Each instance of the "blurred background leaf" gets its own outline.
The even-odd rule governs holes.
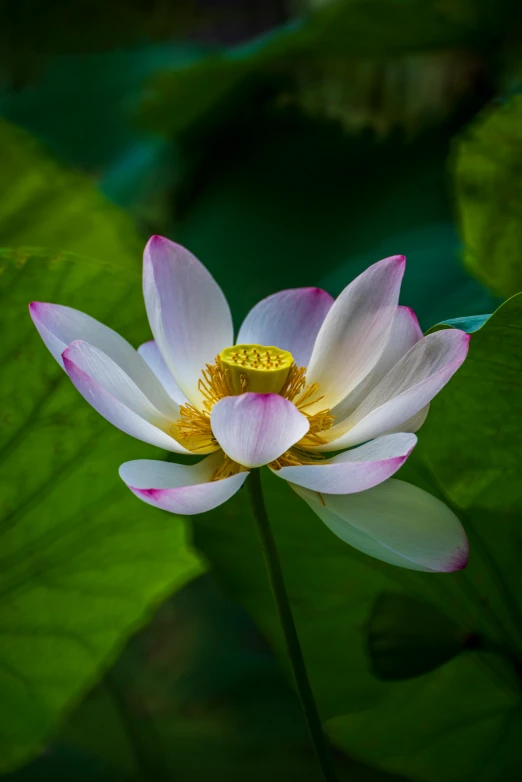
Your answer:
[[[522,167],[522,96],[515,95],[503,102],[498,102],[483,113],[474,121],[456,147],[455,154],[455,183],[462,235],[465,243],[464,261],[471,272],[498,294],[506,296],[512,295],[522,290],[522,266],[521,257],[522,235],[522,195],[519,191]]]
[[[376,600],[372,610],[368,627],[368,651],[373,671],[377,677],[387,680],[397,680],[415,677],[428,672],[449,661],[466,648],[472,648],[479,640],[473,634],[464,632],[443,613],[430,604],[405,595],[390,593],[382,593]]]

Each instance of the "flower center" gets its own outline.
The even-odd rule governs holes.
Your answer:
[[[188,403],[180,406],[181,419],[171,424],[169,433],[195,455],[214,452],[218,446],[212,431],[210,416],[213,406],[225,397],[249,392],[262,393],[277,393],[294,404],[309,420],[309,430],[304,437],[270,465],[276,470],[282,467],[314,463],[324,458],[321,453],[313,452],[307,449],[325,442],[323,434],[332,424],[333,418],[327,408],[309,414],[307,409],[322,399],[318,383],[306,384],[306,367],[297,367],[290,353],[273,346],[247,345],[238,345],[225,349],[216,358],[214,364],[207,364],[198,383],[198,388],[203,398],[201,408]],[[234,462],[227,456],[210,480],[223,479],[245,469]]]
[[[279,393],[285,384],[294,361],[291,353],[273,346],[267,346],[242,344],[224,349],[220,354],[220,360],[230,388],[233,394],[240,394],[245,392],[266,393]]]

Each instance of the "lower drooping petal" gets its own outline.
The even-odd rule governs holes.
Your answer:
[[[220,480],[212,481],[211,477],[224,458],[222,452],[208,457],[197,464],[190,466],[150,460],[138,460],[125,463],[119,468],[120,476],[134,494],[147,503],[167,511],[184,515],[191,515],[209,511],[230,499],[241,487],[249,474],[248,470]]]
[[[233,461],[250,468],[262,466],[278,458],[308,432],[309,424],[308,418],[298,411],[294,404],[277,394],[245,393],[241,395],[225,397],[214,406],[211,413],[211,425],[214,436],[223,450]]]
[[[248,313],[240,328],[237,340],[237,344],[258,344],[268,346],[275,346],[291,353],[298,367],[307,366],[320,328],[333,302],[333,297],[324,290],[317,288],[297,288],[281,291],[262,300]]]
[[[185,396],[177,384],[172,375],[163,358],[155,340],[151,340],[142,344],[138,349],[138,353],[144,360],[172,399],[173,399],[179,404],[186,404],[187,401]]]
[[[424,408],[450,379],[466,358],[470,337],[464,332],[456,330],[442,330],[429,335],[421,340],[392,368],[359,406],[350,417],[331,428],[328,432],[329,443],[325,446],[319,446],[318,450],[338,450],[358,444],[398,429]]]
[[[388,563],[410,569],[429,572],[452,572],[464,568],[468,562],[469,546],[464,529],[455,515],[444,503],[418,487],[395,479],[391,479],[370,490],[348,495],[321,495],[299,487],[293,487],[335,535],[362,552]]]
[[[274,472],[280,477],[292,483],[316,492],[331,494],[349,494],[368,490],[388,479],[402,466],[417,442],[417,438],[413,434],[399,433],[382,437],[327,460],[313,464],[284,467]]]
[[[172,417],[157,409],[145,394],[123,370],[101,351],[86,343],[76,340],[63,353],[64,367],[71,380],[81,394],[99,413],[119,429],[140,440],[177,453],[190,453],[167,433],[169,426],[179,415],[179,408],[170,399]]]

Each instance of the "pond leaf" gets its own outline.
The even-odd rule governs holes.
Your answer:
[[[202,565],[187,546],[184,522],[136,502],[117,476],[118,465],[127,459],[159,455],[111,427],[85,403],[43,345],[27,312],[30,300],[53,301],[82,309],[120,331],[136,345],[148,338],[139,275],[142,242],[129,219],[101,197],[86,179],[61,169],[24,135],[3,122],[0,128],[0,164],[3,172],[0,188],[0,243],[19,247],[0,251],[0,317],[2,370],[0,432],[0,635],[0,772],[15,767],[40,748],[66,708],[101,675],[101,670],[116,654],[124,641],[145,619],[152,608],[168,594],[201,571]],[[54,248],[82,248],[103,260],[94,260],[63,251],[20,248],[22,242],[42,243]]]
[[[379,678],[390,680],[411,678],[428,672],[452,659],[464,649],[473,645],[474,635],[464,632],[442,612],[431,605],[408,596],[394,593],[381,593],[373,606],[368,628],[368,647],[372,669]]]

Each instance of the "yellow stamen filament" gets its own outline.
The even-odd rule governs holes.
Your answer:
[[[288,353],[274,348],[262,348],[258,346],[238,346],[227,350],[215,358],[215,364],[207,364],[198,383],[198,388],[203,398],[203,409],[198,409],[190,403],[180,406],[181,418],[175,423],[171,424],[169,433],[189,450],[195,453],[207,453],[217,448],[218,444],[212,433],[210,414],[214,405],[226,396],[241,394],[251,390],[251,369],[256,370],[255,383],[264,374],[281,376],[281,369],[286,376],[278,394],[295,404],[296,408],[309,419],[309,429],[306,435],[294,446],[269,465],[276,470],[286,466],[296,466],[316,463],[324,458],[323,454],[306,449],[326,443],[323,433],[332,426],[334,418],[326,408],[310,414],[306,409],[322,400],[318,382],[306,386],[306,367],[297,367],[293,362],[288,368]],[[211,480],[220,480],[237,474],[245,469],[226,456],[214,473]],[[222,359],[225,353],[226,362]],[[246,367],[244,372],[239,368]]]
[[[211,481],[215,481],[231,477],[241,472],[246,471],[246,468],[235,462],[227,456],[225,455],[222,463],[214,472],[211,478]]]
[[[217,442],[213,436],[210,421],[210,415],[206,412],[200,411],[192,405],[188,403],[180,406],[181,417],[176,423],[172,424],[170,434],[189,450],[197,453],[203,451],[207,452],[211,449],[217,447]]]

